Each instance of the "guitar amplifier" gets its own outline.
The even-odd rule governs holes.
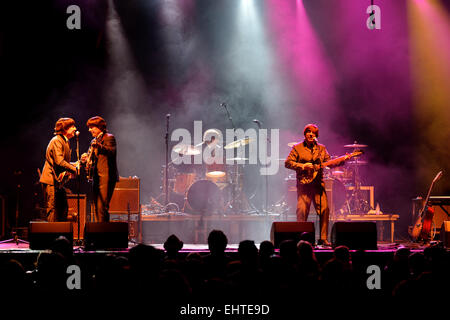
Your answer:
[[[126,178],[120,177],[120,180],[116,184],[112,198],[111,197],[109,212],[111,214],[140,214],[140,178]]]
[[[87,204],[86,194],[79,194],[80,217],[79,215],[80,221],[80,228],[79,232],[80,234],[78,238],[78,221],[77,217],[78,211],[78,203],[77,194],[67,194],[68,208],[68,217],[71,217],[71,220],[73,228],[73,239],[84,239],[84,232],[86,220]]]

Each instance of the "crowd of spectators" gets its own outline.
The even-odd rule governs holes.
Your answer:
[[[74,255],[72,244],[64,238],[57,239],[50,251],[43,251],[39,255],[32,270],[26,270],[18,260],[3,261],[0,268],[0,285],[2,292],[19,295],[31,295],[79,297],[83,296],[100,297],[110,300],[131,296],[156,305],[169,301],[173,304],[211,304],[224,303],[269,304],[279,301],[287,302],[314,301],[326,302],[335,301],[350,303],[362,299],[373,301],[378,298],[396,302],[405,299],[415,299],[423,293],[437,295],[444,288],[449,288],[449,254],[444,248],[436,246],[413,252],[406,247],[399,247],[385,265],[381,266],[381,286],[374,290],[369,289],[367,282],[370,275],[366,272],[370,262],[365,251],[350,251],[345,245],[334,248],[332,257],[320,263],[316,258],[315,249],[308,241],[302,240],[297,243],[291,240],[284,240],[277,251],[269,240],[260,243],[259,249],[251,239],[240,242],[237,255],[230,255],[227,249],[228,242],[225,234],[219,230],[212,230],[208,237],[209,252],[182,252],[183,242],[173,234],[164,242],[164,251],[149,245],[139,244],[129,249],[126,255],[114,254],[98,255],[96,262],[87,264]],[[67,269],[68,265],[79,265],[81,270],[81,290],[69,290],[67,284]]]

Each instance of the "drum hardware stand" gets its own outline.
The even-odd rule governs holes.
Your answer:
[[[263,210],[262,210],[264,214],[268,214],[273,213],[269,211],[269,204],[268,206],[269,196],[268,187],[269,185],[268,180],[268,176],[269,175],[265,174],[265,200]],[[259,120],[255,119],[252,121],[255,122],[258,126],[259,130],[261,130],[261,123]],[[266,140],[268,144],[269,147],[271,146],[271,141],[269,137],[266,132]],[[267,151],[265,154],[265,162],[267,165]],[[267,148],[270,149],[272,149],[271,148]]]
[[[239,210],[239,212],[251,213],[257,211],[255,212],[259,213],[257,209],[252,205],[248,197],[243,189],[243,178],[242,180],[243,174],[239,171],[240,164],[235,164],[235,175],[234,180],[236,180],[232,182],[232,195],[231,199],[225,206],[226,209],[234,209],[234,211]]]
[[[370,206],[368,202],[362,198],[361,193],[361,181],[359,173],[358,162],[358,157],[355,157],[354,174],[354,189],[352,194],[349,200],[347,200],[348,205],[349,213],[360,214],[366,213],[370,210]]]

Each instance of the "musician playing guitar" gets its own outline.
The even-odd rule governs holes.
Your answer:
[[[361,152],[354,153],[350,155],[346,155],[330,161],[330,156],[324,145],[318,143],[317,138],[320,132],[316,124],[307,124],[303,131],[305,139],[301,142],[293,146],[285,162],[285,167],[296,171],[297,183],[297,196],[298,196],[296,213],[298,221],[306,222],[310,210],[311,202],[313,202],[316,211],[320,218],[320,236],[318,244],[329,246],[328,237],[328,227],[330,210],[328,204],[327,195],[325,191],[325,186],[323,178],[323,169],[325,166],[334,167],[341,165],[347,160],[354,156],[361,154]]]
[[[93,181],[93,192],[94,218],[95,222],[109,222],[109,204],[113,194],[116,183],[119,179],[116,160],[117,156],[117,148],[115,136],[107,131],[107,125],[105,120],[99,116],[91,117],[87,122],[87,126],[93,138],[88,152],[82,155],[81,160],[86,166],[88,179]]]
[[[51,222],[58,221],[63,221],[67,220],[68,207],[66,191],[64,187],[64,183],[78,173],[79,163],[70,163],[71,155],[71,150],[69,140],[74,137],[77,129],[74,120],[70,118],[61,118],[55,123],[54,136],[47,145],[45,162],[40,179],[43,186],[47,221]]]

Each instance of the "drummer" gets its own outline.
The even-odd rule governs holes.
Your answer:
[[[203,160],[206,166],[205,174],[207,179],[211,179],[216,182],[218,182],[223,179],[226,175],[224,163],[222,141],[222,135],[220,131],[216,129],[209,129],[204,132],[203,137],[203,143],[205,144],[205,148],[203,152]]]

